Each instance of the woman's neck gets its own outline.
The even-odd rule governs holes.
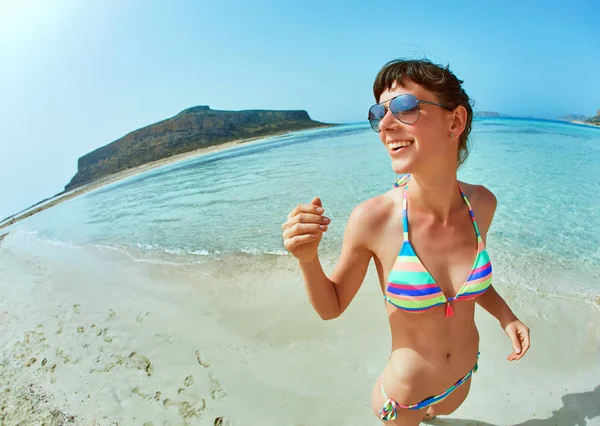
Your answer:
[[[409,203],[411,209],[415,209],[420,212],[426,212],[432,215],[436,220],[446,224],[450,220],[451,214],[461,207],[463,203],[462,197],[458,188],[458,184],[456,172],[456,167],[446,170],[439,170],[434,173],[412,174],[409,182],[408,180],[410,197]]]

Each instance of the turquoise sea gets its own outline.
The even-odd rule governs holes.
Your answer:
[[[320,196],[332,224],[322,244],[321,252],[325,263],[331,264],[338,256],[346,220],[355,205],[388,189],[395,178],[387,155],[376,134],[366,124],[360,123],[325,129],[306,131],[270,138],[263,141],[177,162],[122,180],[56,206],[15,225],[11,229],[12,238],[35,243],[120,250],[137,261],[193,265],[234,256],[254,257],[257,265],[276,256],[286,256],[281,239],[281,226],[288,212],[297,204]],[[488,248],[495,266],[495,286],[512,304],[533,314],[551,319],[556,316],[556,303],[561,301],[600,309],[600,129],[560,122],[506,118],[480,118],[474,122],[471,156],[458,175],[461,180],[485,185],[496,194],[499,202],[496,217],[488,236]]]

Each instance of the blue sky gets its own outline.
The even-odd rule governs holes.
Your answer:
[[[90,151],[111,142],[133,130],[174,115],[190,106],[207,105],[214,109],[306,109],[313,119],[328,122],[361,122],[373,101],[371,87],[374,76],[386,61],[398,57],[427,58],[450,66],[476,103],[475,110],[499,111],[506,114],[552,118],[569,113],[592,115],[600,108],[600,2],[591,1],[565,2],[383,1],[369,3],[362,1],[158,1],[0,0],[0,219],[60,191],[75,173],[78,158]]]

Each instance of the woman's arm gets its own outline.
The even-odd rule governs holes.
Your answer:
[[[304,260],[299,260],[299,264],[304,280],[305,287],[310,303],[322,319],[327,320],[339,317],[347,308],[359,289],[365,277],[372,254],[367,245],[369,229],[368,222],[369,215],[367,206],[368,201],[356,207],[351,214],[346,227],[340,257],[329,279],[322,268],[318,255]]]
[[[477,221],[484,244],[487,244],[487,234],[493,220],[497,205],[497,199],[493,193],[483,186],[474,186],[473,193],[473,207],[477,217]],[[510,322],[517,319],[504,300],[491,285],[485,293],[474,299],[477,303],[500,322],[502,328]]]
[[[502,328],[510,339],[513,347],[513,352],[506,358],[511,361],[520,359],[528,350],[530,346],[530,330],[516,316],[505,301],[496,291],[492,285],[484,293],[475,299],[479,305],[498,320]],[[497,205],[497,200],[492,192],[482,186],[478,186],[475,191],[477,203],[477,210],[476,214],[480,216],[479,226],[483,241],[486,242],[486,236],[493,219]]]
[[[474,300],[484,309],[498,320],[503,329],[512,322],[518,319],[501,296],[496,291],[493,286],[490,286],[484,293]]]

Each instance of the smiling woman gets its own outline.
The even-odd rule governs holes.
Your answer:
[[[294,208],[283,225],[283,238],[286,249],[298,259],[311,305],[323,319],[332,319],[341,315],[352,301],[364,279],[371,259],[375,262],[392,336],[392,353],[372,392],[372,411],[387,424],[401,426],[417,425],[422,419],[454,412],[467,397],[479,355],[479,335],[474,320],[475,303],[479,304],[497,319],[510,339],[513,350],[508,359],[519,360],[529,349],[529,329],[518,319],[492,286],[492,265],[484,243],[496,209],[496,197],[483,186],[457,181],[457,170],[466,159],[473,114],[469,99],[455,75],[446,67],[442,67],[425,60],[395,60],[385,65],[376,77],[373,90],[376,102],[369,110],[369,121],[387,149],[395,173],[403,175],[390,191],[359,204],[351,214],[346,229],[339,260],[329,277],[324,273],[318,257],[318,245],[331,222],[325,215],[320,197]]]

